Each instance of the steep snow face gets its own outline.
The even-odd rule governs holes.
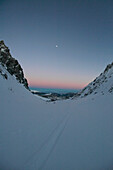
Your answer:
[[[0,41],[0,65],[1,63],[3,67],[4,66],[10,74],[15,76],[18,81],[22,84],[28,89],[28,85],[27,81],[24,76],[23,70],[17,60],[11,56],[10,51],[6,45],[5,46],[4,41]]]
[[[29,91],[24,88],[23,84],[21,84],[18,80],[17,81],[15,76],[10,74],[5,67],[0,64],[0,97],[1,95],[0,100],[2,100],[2,96],[4,98],[8,96],[8,94],[12,93],[11,94],[15,93],[14,94],[14,95],[19,93],[20,90],[22,94],[22,91],[27,92],[25,91]]]
[[[106,68],[103,73],[99,74],[101,75],[99,76],[92,82],[82,90],[79,94],[81,97],[84,97],[91,94],[96,94],[98,93],[104,95],[106,93],[112,93],[113,91],[113,63],[111,64],[109,64]]]

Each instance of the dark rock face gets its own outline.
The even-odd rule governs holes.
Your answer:
[[[3,64],[1,65],[5,67],[10,74],[15,76],[18,81],[22,84],[28,89],[29,89],[27,80],[24,76],[23,70],[17,60],[11,56],[10,51],[6,45],[5,46],[4,41],[0,41],[0,63]]]
[[[110,68],[111,69],[113,66],[113,62],[110,64],[108,64],[104,71],[104,73],[108,72]]]

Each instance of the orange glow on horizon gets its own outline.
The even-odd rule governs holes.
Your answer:
[[[29,82],[29,86],[36,87],[48,88],[52,88],[67,89],[81,89],[85,87],[87,85],[76,83],[78,84],[69,83],[71,82],[66,83],[62,82],[51,82],[53,81],[48,82],[44,81],[40,81],[37,83],[38,82],[31,80],[33,81],[27,81]]]

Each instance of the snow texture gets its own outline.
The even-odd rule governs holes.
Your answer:
[[[106,73],[107,81],[108,82],[104,82],[96,89],[98,93],[96,95],[92,93],[86,97],[81,98],[73,100],[60,101],[53,103],[43,101],[32,94],[21,84],[17,81],[15,77],[10,75],[6,69],[0,65],[0,136],[0,170],[112,170],[113,168],[113,91],[109,92],[113,85],[113,67]],[[7,79],[2,75],[7,74]],[[103,91],[103,94],[100,93]]]

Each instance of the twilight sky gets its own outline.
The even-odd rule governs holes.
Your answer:
[[[32,86],[66,88],[81,88],[85,86],[103,71],[107,64],[111,63],[113,60],[113,0],[0,0],[0,40],[4,40],[7,46],[10,48],[12,56],[16,58],[20,63],[24,69],[25,76],[28,80],[29,84]]]

